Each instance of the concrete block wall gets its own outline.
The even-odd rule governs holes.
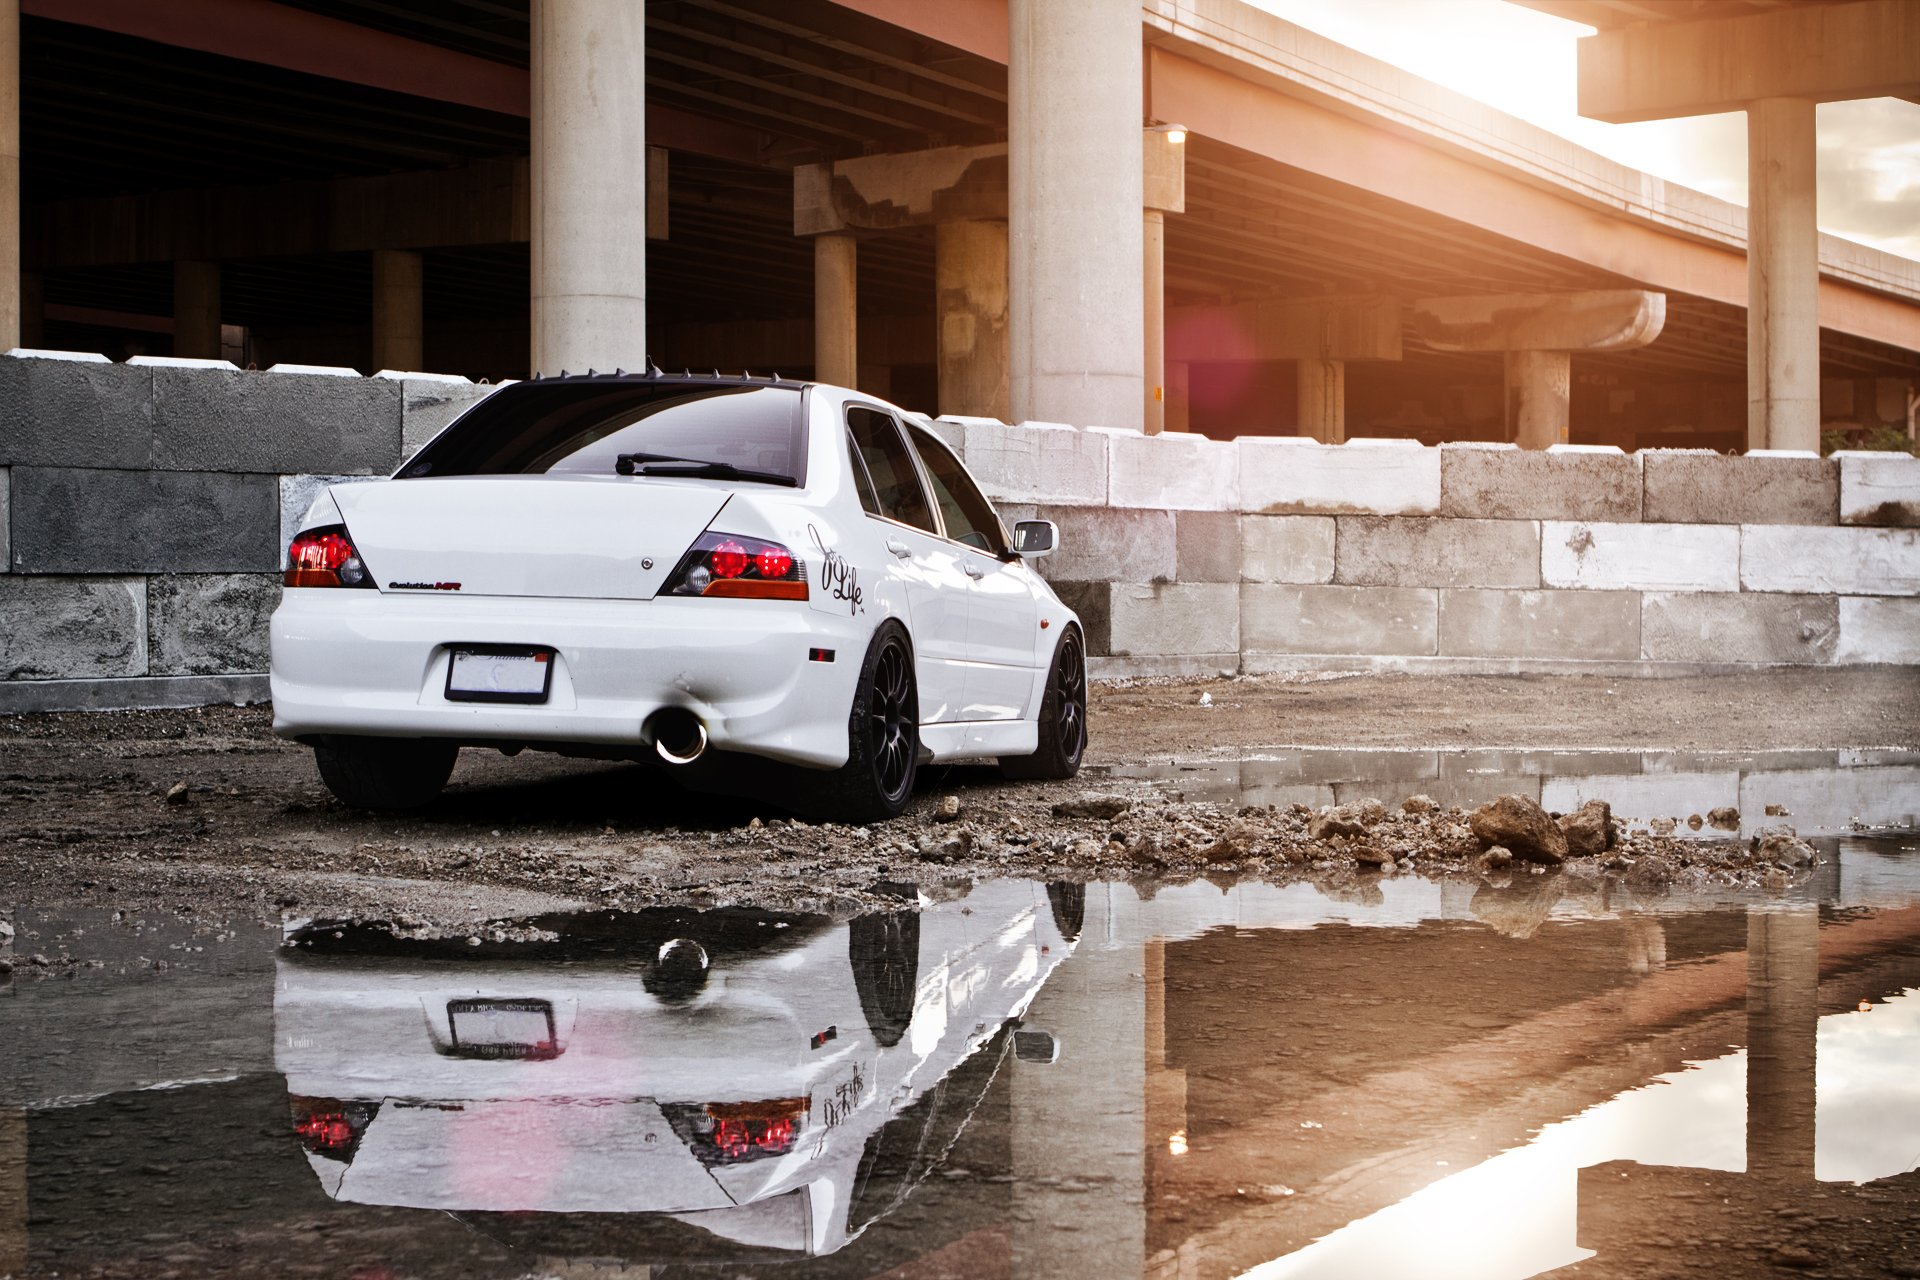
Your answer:
[[[1563,446],[1539,453],[1501,445],[1358,441],[1331,447],[1303,439],[1251,437],[1225,442],[1094,429],[1063,445],[1059,428],[968,419],[963,434],[943,425],[977,471],[1011,518],[1039,515],[1061,525],[1062,550],[1039,563],[1064,599],[1084,616],[1097,675],[1357,669],[1682,674],[1755,665],[1920,662],[1920,458],[1875,453],[1722,455],[1699,451]],[[1073,449],[1073,482],[1053,487],[1038,437],[1058,456]],[[1107,491],[1096,491],[1104,444]]]
[[[13,352],[0,357],[0,711],[195,704],[266,697],[267,620],[278,601],[285,546],[314,494],[328,482],[382,475],[492,387],[439,376],[385,373],[369,379],[350,370],[277,367],[264,372],[239,370],[227,362],[140,358],[117,365],[96,354]]]

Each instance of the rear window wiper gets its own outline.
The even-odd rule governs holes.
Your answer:
[[[797,480],[790,475],[737,467],[730,463],[648,453],[623,453],[616,456],[615,470],[623,476],[656,474],[689,476],[695,478],[714,478],[733,479],[797,487]]]

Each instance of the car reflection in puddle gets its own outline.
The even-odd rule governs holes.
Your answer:
[[[408,939],[383,930],[312,921],[291,925],[279,955],[274,1014],[277,1069],[286,1076],[293,1134],[325,1193],[342,1203],[443,1210],[516,1250],[647,1259],[834,1253],[901,1202],[944,1158],[1008,1055],[1051,1062],[1052,1037],[1019,1025],[1031,1001],[1080,936],[1085,887],[1002,881],[946,894],[903,887],[901,909],[848,919],[749,910],[609,912],[538,919],[474,938]]]

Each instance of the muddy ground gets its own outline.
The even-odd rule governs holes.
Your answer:
[[[1628,827],[1613,848],[1551,870],[1487,860],[1462,811],[1405,809],[1396,794],[1332,833],[1303,807],[1243,809],[1107,776],[1116,765],[1217,758],[1282,747],[1737,749],[1920,748],[1920,672],[1886,670],[1800,671],[1675,680],[1387,676],[1168,682],[1096,687],[1087,771],[1071,784],[1006,783],[989,767],[927,768],[906,816],[866,828],[799,823],[765,800],[690,793],[657,768],[467,750],[441,801],[415,816],[375,816],[342,809],[324,791],[306,748],[274,739],[265,707],[0,717],[0,905],[184,912],[207,921],[278,921],[284,914],[388,920],[409,931],[485,930],[513,917],[574,907],[731,904],[857,912],[882,900],[888,882],[923,886],[1003,875],[1072,880],[1308,879],[1365,897],[1384,875],[1467,875],[1514,888],[1523,915],[1530,878],[1559,871],[1590,888],[1615,882],[1640,893],[1694,885],[1777,893],[1806,871],[1733,841],[1680,843]]]

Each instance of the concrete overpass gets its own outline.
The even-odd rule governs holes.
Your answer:
[[[590,0],[395,8],[365,0],[182,0],[161,10],[117,0],[19,0],[23,286],[12,302],[24,344],[357,366],[430,368],[498,378],[550,366],[641,362],[831,373],[925,411],[1241,433],[1737,446],[1747,443],[1745,218],[1742,210],[1647,177],[1234,0],[958,0],[937,5],[910,0],[656,0],[624,26]],[[1920,265],[1824,236],[1818,245],[1819,379],[1830,423],[1898,424],[1920,370]],[[1002,204],[796,236],[800,176],[952,148],[1000,149]],[[1152,198],[1154,156],[1168,157],[1168,124],[1185,125],[1174,187]],[[1594,310],[1593,293],[1629,299],[1632,324]]]

